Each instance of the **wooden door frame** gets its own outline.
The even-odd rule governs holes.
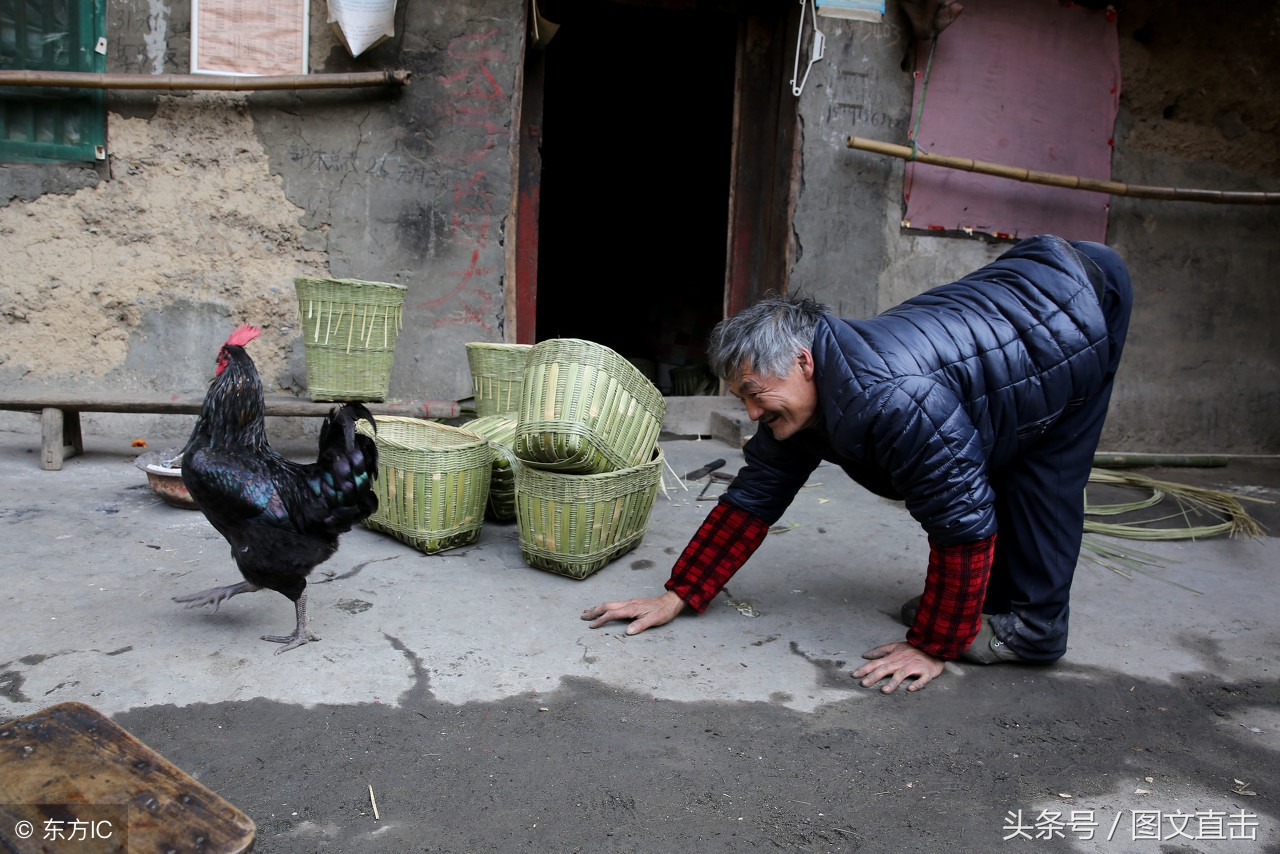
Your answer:
[[[529,19],[532,4],[526,1],[523,5],[521,52],[518,62],[512,122],[516,132],[510,143],[511,171],[511,201],[508,222],[512,224],[506,243],[506,276],[504,284],[504,309],[503,340],[510,343],[535,344],[541,174],[541,133],[543,118],[545,57],[542,50],[532,46]]]
[[[522,86],[518,89],[520,104],[513,124],[518,128],[517,140],[512,144],[513,156],[512,220],[515,234],[508,246],[508,284],[506,288],[506,320],[503,337],[511,343],[536,344],[536,313],[537,300],[541,174],[542,169],[541,148],[544,98],[545,58],[543,50],[526,47],[526,57],[522,61]]]
[[[787,292],[792,258],[792,223],[795,204],[795,176],[798,172],[798,100],[791,90],[789,62],[800,22],[794,4],[766,4],[744,16],[740,24],[735,79],[733,137],[724,298],[724,317],[732,316],[771,290]]]

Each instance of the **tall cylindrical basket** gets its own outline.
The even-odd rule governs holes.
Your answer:
[[[399,416],[376,416],[376,436],[366,420],[358,423],[357,431],[373,436],[378,449],[379,475],[374,485],[379,507],[364,523],[368,528],[388,534],[428,554],[468,545],[479,537],[489,494],[493,457],[490,442],[478,433],[434,422]]]
[[[407,288],[403,285],[348,279],[330,279],[299,277],[295,279],[304,342],[309,394],[314,401],[381,401],[387,397],[396,337],[402,325],[402,306]]]
[[[483,417],[519,410],[523,383],[523,374],[533,345],[523,344],[480,342],[469,342],[465,346],[472,378],[473,393],[477,415]]]
[[[522,465],[512,450],[516,426],[517,413],[511,412],[482,416],[464,424],[463,429],[479,434],[488,440],[493,451],[493,464],[486,515],[496,521],[507,522],[516,519],[515,498],[515,482],[516,472]]]
[[[650,513],[655,502],[664,463],[661,449],[653,448],[650,460],[639,466],[606,473],[584,475],[542,470],[524,464],[516,469],[515,488],[517,519],[522,557],[530,566],[576,579],[583,579],[639,545],[647,530]]]

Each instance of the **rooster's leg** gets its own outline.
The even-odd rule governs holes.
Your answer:
[[[312,641],[317,641],[322,639],[310,630],[307,612],[307,596],[305,591],[295,603],[296,615],[296,625],[295,632],[288,636],[263,636],[262,640],[285,644],[282,648],[276,651],[277,655]]]
[[[214,588],[197,593],[184,596],[173,597],[174,601],[187,603],[186,608],[189,609],[209,605],[213,605],[213,612],[217,611],[220,604],[233,596],[241,593],[258,591],[262,588],[245,581],[229,586]]]

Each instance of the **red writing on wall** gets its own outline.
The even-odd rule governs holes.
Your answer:
[[[462,155],[465,161],[474,163],[482,159],[496,146],[498,137],[507,135],[508,129],[502,119],[508,106],[506,95],[489,67],[489,63],[500,63],[506,60],[505,50],[490,43],[499,31],[492,29],[483,33],[467,35],[453,40],[447,50],[448,56],[458,62],[459,68],[454,73],[440,78],[445,90],[454,98],[452,105],[455,127],[479,130],[480,144]]]
[[[474,143],[463,147],[459,156],[465,167],[481,163],[509,131],[504,120],[509,106],[506,95],[489,66],[506,60],[505,50],[494,44],[498,29],[454,38],[447,50],[447,55],[458,63],[457,70],[439,79],[449,97],[455,126],[474,136]],[[449,292],[423,305],[429,309],[439,309],[456,300],[458,307],[451,312],[434,320],[434,327],[476,324],[490,334],[494,332],[486,321],[493,301],[493,295],[483,287],[484,279],[497,271],[493,266],[481,266],[482,252],[488,247],[493,223],[492,197],[482,169],[475,169],[469,177],[454,182],[450,228],[451,240],[470,246],[469,264],[463,269],[450,271],[444,275],[454,280]]]
[[[477,324],[488,332],[492,331],[485,319],[487,310],[492,306],[492,296],[483,287],[482,277],[493,275],[495,268],[480,265],[482,250],[487,247],[492,220],[492,195],[484,184],[484,171],[476,171],[469,180],[455,182],[452,202],[453,210],[450,223],[451,240],[471,246],[470,261],[466,268],[445,273],[448,278],[456,280],[446,294],[423,304],[424,309],[438,309],[456,299],[461,304],[451,315],[436,318],[433,323],[436,328],[471,323]]]

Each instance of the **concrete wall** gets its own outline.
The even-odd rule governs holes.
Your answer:
[[[0,382],[34,387],[198,391],[209,377],[213,355],[232,323],[251,320],[267,327],[254,353],[271,389],[303,392],[304,365],[292,278],[331,274],[406,284],[406,323],[392,379],[393,397],[457,398],[470,394],[464,342],[504,339],[512,138],[519,98],[524,6],[519,0],[409,0],[399,5],[396,37],[353,62],[325,23],[325,3],[313,0],[311,71],[406,67],[414,78],[405,90],[229,95],[113,94],[109,99],[110,181],[94,168],[0,165]],[[1108,449],[1280,453],[1276,261],[1280,216],[1276,209],[1113,199],[1108,240],[1129,261],[1138,295],[1131,338],[1103,443]],[[910,117],[911,80],[902,63],[910,47],[905,19],[893,1],[878,25],[822,19],[828,45],[801,98],[792,283],[850,316],[868,316],[930,286],[951,280],[998,255],[1005,245],[902,232],[902,162],[845,148],[848,134],[902,143]],[[1113,167],[1115,180],[1152,185],[1280,190],[1280,156],[1276,148],[1278,4],[1252,0],[1204,10],[1206,3],[1145,1],[1119,4],[1123,88]],[[108,0],[109,72],[186,72],[191,24],[186,0]],[[133,435],[179,422],[99,416],[86,425]],[[0,428],[30,427],[30,416],[0,413]]]
[[[1275,262],[1280,251],[1280,210],[1275,206],[1232,206],[1113,198],[1107,242],[1128,261],[1136,291],[1130,338],[1102,442],[1103,448],[1133,451],[1249,453],[1280,453],[1280,280]],[[849,316],[869,316],[933,285],[950,281],[999,255],[1009,244],[907,233],[901,230],[903,161],[848,149],[844,141],[851,134],[905,145],[911,107],[911,76],[901,68],[909,46],[908,25],[889,3],[891,13],[881,25],[819,19],[827,36],[826,59],[816,65],[802,99],[803,175],[795,218],[796,261],[791,282]],[[1123,86],[1112,179],[1133,184],[1230,190],[1280,191],[1280,154],[1273,137],[1280,120],[1278,49],[1280,45],[1280,4],[1256,1],[1206,10],[1202,3],[1136,3],[1118,5]]]

